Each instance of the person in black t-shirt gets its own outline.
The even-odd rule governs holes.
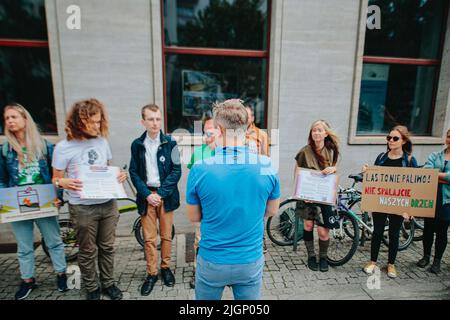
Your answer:
[[[387,137],[387,152],[379,154],[375,162],[375,166],[400,167],[417,167],[417,161],[412,155],[413,148],[408,129],[404,126],[397,126],[392,129]],[[409,220],[409,216],[405,213],[403,215],[389,214],[389,246],[388,269],[388,276],[391,278],[397,278],[397,273],[395,266],[395,261],[398,251],[400,230],[404,219]],[[371,242],[371,261],[362,269],[368,274],[372,274],[375,270],[384,230],[388,214],[384,213],[374,212],[372,214],[374,230]],[[362,170],[364,173],[367,169],[367,163]]]

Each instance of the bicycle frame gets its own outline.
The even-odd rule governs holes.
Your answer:
[[[337,211],[344,211],[348,213],[355,218],[359,225],[363,227],[372,235],[374,231],[374,228],[366,224],[359,216],[359,215],[352,211],[346,203],[352,202],[359,201],[361,197],[360,193],[352,187],[344,190],[341,189],[338,193],[337,202]]]

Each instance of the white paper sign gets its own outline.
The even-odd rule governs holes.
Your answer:
[[[336,201],[336,197],[338,180],[338,176],[334,174],[328,175],[324,175],[319,171],[300,169],[296,179],[294,197],[303,200],[325,204],[335,205]]]
[[[110,199],[127,198],[127,195],[123,186],[123,184],[118,183],[118,176],[121,170],[117,167],[101,166],[79,166],[79,180],[81,180],[83,185],[80,194],[80,199]]]

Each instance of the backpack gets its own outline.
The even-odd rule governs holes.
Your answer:
[[[386,153],[387,152],[383,152],[381,153],[380,153],[375,161],[375,165],[378,165],[376,164],[380,162],[379,161],[383,158]],[[412,157],[413,157],[411,153],[409,156],[408,154],[408,160],[407,167],[411,167],[412,163]]]

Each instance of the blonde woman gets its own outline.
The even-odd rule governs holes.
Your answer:
[[[18,104],[8,104],[3,111],[6,143],[1,146],[0,165],[0,188],[4,188],[37,184],[51,184],[51,166],[53,146],[41,137],[36,125],[28,111],[22,106]],[[64,247],[60,235],[60,231],[57,217],[44,218],[13,222],[12,226],[18,246],[18,257],[22,281],[20,287],[15,296],[15,300],[23,300],[36,288],[34,259],[33,234],[33,229],[35,222],[48,246],[54,269],[57,273],[57,290],[63,292],[67,290],[66,265]]]
[[[329,229],[334,226],[333,213],[332,206],[302,201],[297,201],[297,209],[304,222],[304,240],[308,255],[308,268],[314,271],[319,271],[324,272],[328,271],[328,263],[327,256],[329,244]],[[327,122],[323,120],[318,120],[313,123],[310,130],[308,140],[308,144],[301,149],[295,158],[296,162],[295,171],[295,177],[299,168],[303,168],[321,171],[322,174],[327,175],[336,173],[336,166],[339,155],[339,150],[338,139],[336,135],[332,130]],[[314,245],[314,236],[313,234],[314,224],[318,225],[319,245],[319,263],[317,263],[316,255]]]

